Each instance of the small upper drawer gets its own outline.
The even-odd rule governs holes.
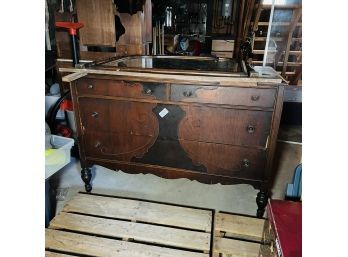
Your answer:
[[[94,79],[88,78],[78,80],[77,85],[77,89],[78,95],[84,94],[88,94],[106,96],[110,96],[135,98],[158,99],[165,99],[166,93],[165,85],[157,83],[149,83],[129,82],[112,80],[104,79]]]
[[[275,99],[276,89],[270,88],[228,87],[206,86],[182,85],[172,85],[171,92],[171,100],[174,101],[192,102],[201,103],[209,103],[226,105],[245,106],[250,106],[272,108],[274,104]]]

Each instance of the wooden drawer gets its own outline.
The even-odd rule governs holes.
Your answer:
[[[78,95],[83,95],[87,94],[90,95],[111,96],[132,98],[136,98],[157,99],[164,100],[166,95],[166,88],[164,84],[156,83],[147,83],[129,82],[113,80],[87,78],[78,80],[77,85],[77,91]]]
[[[206,86],[184,85],[171,85],[171,100],[174,101],[190,102],[201,103],[208,103],[225,105],[244,106],[259,107],[272,108],[274,104],[276,93],[276,89],[270,88],[260,88],[226,87]]]
[[[215,143],[246,146],[265,147],[270,130],[272,116],[272,112],[230,109],[224,108],[189,106],[165,105],[158,105],[150,103],[84,98],[80,98],[82,124],[88,131],[99,131],[119,133],[131,133],[135,135],[144,135],[151,136],[155,135],[159,129],[159,125],[162,124],[162,128],[159,132],[159,137],[163,139],[175,140],[178,139],[211,143]],[[162,118],[158,114],[164,107],[169,111],[168,115]]]
[[[264,176],[263,172],[266,159],[266,153],[264,150],[242,147],[220,144],[207,143],[183,140],[180,140],[180,144],[194,164],[198,165],[202,165],[207,168],[208,173],[211,174],[247,179],[262,180]]]
[[[217,144],[204,143],[182,140],[179,141],[180,147],[176,147],[177,141],[171,140],[156,140],[156,138],[151,136],[133,135],[121,133],[107,133],[86,131],[84,138],[85,151],[87,157],[99,158],[103,159],[133,162],[191,170],[204,173],[244,179],[262,180],[264,175],[263,170],[265,162],[265,151],[256,149]],[[162,154],[156,156],[156,158],[152,158],[154,153],[157,153],[160,149]]]
[[[109,132],[86,131],[84,135],[84,143],[86,156],[90,157],[107,159],[111,160],[130,161],[134,157],[139,157],[143,156],[154,143],[156,139],[156,137],[152,135],[135,135],[130,133],[122,132],[117,133]]]
[[[267,139],[270,132],[270,129],[273,112],[230,109],[226,108],[222,108],[190,106],[183,106],[182,108],[185,112],[185,117],[181,120],[178,131],[178,135],[179,139],[204,142],[238,145],[265,147],[267,143]]]
[[[127,134],[153,136],[158,134],[158,123],[155,115],[151,110],[157,105],[150,103],[128,101],[121,101],[101,99],[85,98],[80,98],[79,100],[81,120],[85,130],[92,131],[122,133]]]

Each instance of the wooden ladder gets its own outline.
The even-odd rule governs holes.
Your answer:
[[[297,85],[302,75],[302,22],[300,21],[302,14],[302,5],[275,5],[275,11],[284,10],[288,10],[292,11],[291,20],[287,21],[278,21],[276,15],[273,18],[272,26],[281,30],[283,35],[271,36],[272,42],[276,42],[277,48],[275,51],[269,50],[268,51],[273,58],[267,61],[266,65],[271,66],[288,81],[291,85]],[[261,31],[267,31],[270,22],[260,21],[260,19],[264,11],[270,10],[272,5],[255,4],[254,13],[254,21],[245,25],[250,27],[253,33],[252,46],[254,56],[253,61],[253,65],[263,65],[263,58],[265,51],[263,45],[263,49],[256,49],[264,44],[261,42],[266,42],[266,33],[262,36]]]

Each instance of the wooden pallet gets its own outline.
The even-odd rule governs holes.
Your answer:
[[[265,220],[248,216],[220,212],[216,213],[212,210],[183,206],[105,195],[79,193],[65,205],[63,209],[50,223],[49,227],[46,231],[46,257],[90,256],[153,257],[248,257],[269,256],[263,254],[269,252],[269,246],[264,244],[263,234],[266,226]]]
[[[226,213],[216,213],[215,218],[214,226],[213,257],[258,257],[260,249],[263,245],[262,240],[265,221],[266,220],[252,217]]]
[[[80,193],[75,196],[51,222],[46,232],[46,257],[65,256],[114,256],[129,257],[133,256],[152,257],[208,257],[211,251],[211,239],[213,212],[212,210],[170,205],[169,204],[103,195]]]

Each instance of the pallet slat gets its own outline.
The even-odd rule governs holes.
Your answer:
[[[54,218],[50,224],[50,228],[55,229],[63,229],[100,235],[121,238],[128,238],[144,242],[168,245],[183,248],[206,251],[209,251],[210,247],[210,233],[199,232],[153,225],[145,224],[123,221],[106,219],[62,212]]]
[[[260,245],[261,244],[242,241],[231,239],[221,238],[217,237],[214,241],[214,251],[213,256],[215,256],[217,252],[218,253],[222,253],[226,254],[231,257],[258,257],[260,246]]]
[[[45,251],[45,257],[72,257],[75,255],[71,255],[59,253],[47,251]]]
[[[215,231],[222,231],[227,233],[226,236],[235,237],[251,240],[261,241],[262,239],[263,230],[265,221],[262,219],[247,217],[236,215],[221,213],[217,213],[216,216]]]
[[[114,218],[131,220],[135,220],[152,223],[206,231],[211,231],[212,212],[205,210],[174,206],[162,204],[125,199],[100,196],[85,194],[78,194],[70,201],[67,204],[63,209],[64,212],[75,212]]]
[[[208,257],[208,254],[172,249],[129,242],[97,237],[50,229],[46,229],[46,249],[52,249],[72,253],[96,256],[97,257],[113,257],[111,256],[124,257],[134,256],[141,257],[204,257]]]

